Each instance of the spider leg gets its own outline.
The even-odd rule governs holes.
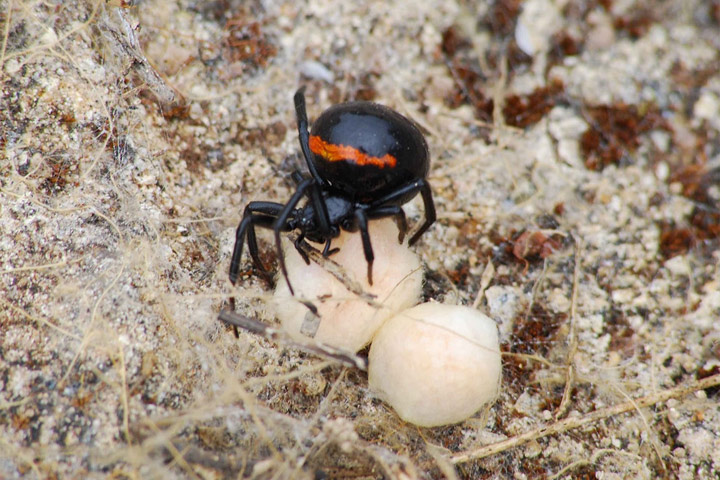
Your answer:
[[[275,218],[284,206],[280,204],[272,202],[251,202],[245,207],[243,218],[236,231],[236,239],[230,265],[229,276],[231,283],[234,285],[237,281],[245,238],[247,237],[248,249],[251,257],[255,265],[266,277],[270,276],[259,258],[259,251],[255,231],[255,226],[260,226],[266,228],[272,228]]]
[[[303,233],[299,233],[301,234],[298,236],[294,242],[294,245],[298,253],[302,258],[308,266],[310,264],[310,260],[307,254],[301,245],[304,240],[305,236]]]
[[[332,248],[330,248],[332,240],[332,237],[329,237],[326,241],[325,245],[322,252],[323,257],[327,258],[328,257],[339,251],[339,248],[330,249]]]
[[[272,224],[281,211],[284,205],[274,202],[252,202],[245,208],[245,214],[252,213],[260,213],[267,217],[253,222],[247,232],[247,240],[249,252],[255,266],[259,269],[266,280],[272,284],[272,276],[263,264],[259,256],[259,250],[256,237],[255,226],[261,226],[265,228],[272,228]],[[286,231],[290,230],[286,228]]]
[[[423,200],[425,212],[425,218],[424,222],[418,230],[409,241],[409,245],[413,245],[419,238],[436,220],[436,213],[430,187],[426,179],[420,179],[406,184],[382,198],[371,203],[369,209],[374,210],[389,203],[391,204],[404,196],[418,192],[421,194]]]
[[[323,200],[320,187],[324,186],[326,183],[318,173],[313,160],[313,154],[310,150],[309,141],[308,121],[306,112],[304,92],[305,88],[302,87],[295,92],[294,98],[297,122],[299,142],[307,165],[311,175],[317,186],[311,193],[311,201],[317,214],[317,220],[319,223],[319,230],[325,234],[329,234],[329,217],[325,203]],[[292,178],[299,186],[303,180],[300,172],[295,172]]]
[[[318,185],[325,185],[325,183],[318,173],[312,161],[312,153],[309,146],[309,139],[308,122],[305,103],[305,98],[304,94],[305,88],[301,87],[294,95],[294,99],[297,123],[299,142],[306,162],[311,175]]]
[[[278,258],[278,262],[291,294],[294,295],[294,291],[290,283],[288,276],[283,253],[280,233],[286,228],[287,222],[293,213],[297,205],[301,199],[307,192],[308,188],[316,188],[315,181],[311,178],[303,180],[298,186],[295,192],[279,214],[275,220],[272,226],[274,233]]]
[[[367,264],[367,277],[369,285],[373,285],[372,276],[372,268],[374,260],[374,255],[368,230],[368,219],[364,209],[357,209],[354,213],[361,236],[364,253]]]
[[[367,215],[369,219],[375,219],[388,217],[392,216],[398,228],[399,232],[398,239],[399,243],[402,243],[407,232],[408,228],[407,220],[404,211],[400,206],[394,205],[387,205],[385,206],[381,206],[367,211]]]
[[[296,170],[291,173],[291,178],[295,184],[296,185],[297,185],[304,180],[304,178],[302,174],[299,170]]]
[[[318,223],[318,229],[323,235],[328,236],[331,232],[329,214],[327,210],[327,206],[322,195],[322,193],[317,183],[314,183],[310,193],[310,200],[316,214],[316,219]]]
[[[244,241],[246,236],[248,240],[248,248],[252,259],[257,268],[265,275],[267,271],[260,260],[257,243],[254,233],[255,226],[262,226],[267,228],[271,228],[274,222],[274,218],[263,215],[246,214],[243,218],[236,232],[236,241],[230,266],[229,277],[232,284],[236,284],[240,266]]]

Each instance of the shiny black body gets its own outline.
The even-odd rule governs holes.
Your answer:
[[[250,202],[245,209],[243,218],[237,229],[229,276],[233,285],[237,281],[244,242],[247,238],[249,253],[256,267],[269,279],[269,274],[260,260],[255,227],[269,228],[274,232],[279,264],[292,294],[293,290],[288,279],[281,244],[280,233],[298,230],[300,234],[294,245],[305,261],[310,263],[301,245],[304,239],[324,244],[323,256],[332,255],[331,242],[342,231],[360,231],[364,253],[368,266],[368,281],[372,285],[372,265],[374,257],[368,231],[368,220],[392,216],[400,228],[399,241],[402,241],[407,230],[406,218],[401,206],[420,192],[425,208],[425,220],[409,241],[410,246],[416,242],[436,219],[432,193],[426,179],[429,169],[429,156],[427,146],[421,133],[411,121],[389,108],[369,102],[352,102],[335,106],[325,111],[316,121],[311,134],[308,129],[304,92],[301,88],[294,96],[300,145],[311,176],[306,178],[296,171],[292,177],[297,185],[295,192],[286,204],[271,202]],[[305,206],[297,208],[303,197],[308,197]],[[323,153],[319,153],[318,144],[327,148]],[[344,157],[342,152],[350,152],[350,156]]]
[[[394,166],[377,167],[372,165],[360,165],[347,161],[329,161],[315,154],[313,160],[319,176],[333,189],[352,200],[368,203],[389,194],[402,185],[412,180],[426,178],[429,170],[429,157],[427,144],[419,129],[409,120],[388,107],[370,102],[351,102],[330,107],[313,123],[311,136],[317,136],[331,144],[352,146],[373,157],[381,157],[388,154],[395,158],[397,162]],[[405,204],[411,198],[398,198],[395,204]]]

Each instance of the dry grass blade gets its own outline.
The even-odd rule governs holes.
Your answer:
[[[332,347],[322,343],[309,341],[306,343],[299,343],[295,341],[281,329],[274,328],[257,320],[241,315],[224,308],[218,315],[218,319],[223,322],[262,336],[271,340],[280,342],[300,349],[312,354],[327,358],[335,361],[345,366],[362,370],[367,370],[367,360],[350,352]]]
[[[569,417],[546,426],[534,429],[500,442],[484,446],[472,451],[460,453],[451,457],[451,461],[456,464],[482,458],[512,449],[534,440],[551,435],[562,433],[608,418],[641,408],[647,407],[674,398],[682,397],[691,393],[720,385],[720,373],[689,384],[666,390],[598,410],[580,417]]]
[[[364,291],[358,282],[351,278],[340,265],[331,259],[323,256],[324,255],[304,240],[300,244],[303,248],[303,250],[311,260],[319,265],[344,285],[346,289],[365,301],[369,305],[381,308],[382,304],[376,301],[375,296]],[[287,237],[294,243],[297,237],[294,234]]]

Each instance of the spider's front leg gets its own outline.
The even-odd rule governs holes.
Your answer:
[[[236,231],[236,237],[229,272],[229,278],[232,284],[236,284],[239,273],[244,243],[247,237],[248,249],[254,264],[266,279],[271,281],[271,276],[260,259],[255,229],[255,227],[272,228],[276,218],[285,206],[274,202],[267,202],[258,201],[250,202],[245,208],[243,217]]]
[[[310,173],[312,177],[320,186],[325,185],[325,182],[319,174],[312,159],[312,153],[309,146],[309,134],[304,92],[305,88],[301,87],[294,95],[294,99],[298,132],[298,137],[302,152]]]
[[[282,210],[277,216],[272,226],[274,232],[278,261],[283,275],[287,283],[291,295],[294,295],[294,291],[288,277],[287,270],[282,249],[280,233],[290,229],[289,220],[294,219],[300,214],[296,207],[304,195],[309,195],[316,221],[319,225],[319,231],[325,235],[330,231],[327,208],[323,200],[322,193],[314,179],[309,178],[303,180],[299,183],[295,192],[287,204],[283,206]],[[301,235],[306,233],[304,230]]]

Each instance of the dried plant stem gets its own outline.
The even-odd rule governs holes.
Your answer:
[[[570,397],[574,383],[575,375],[575,362],[574,358],[578,348],[578,344],[576,332],[577,318],[576,319],[577,295],[579,280],[582,246],[582,239],[578,239],[575,251],[575,262],[573,278],[573,287],[571,304],[570,323],[570,329],[568,335],[568,352],[566,362],[566,380],[563,395],[559,406],[555,414],[555,418],[559,419],[564,416],[569,406],[570,401]]]
[[[308,258],[321,267],[340,282],[341,282],[346,289],[360,298],[365,301],[368,305],[380,308],[382,307],[382,303],[376,301],[376,296],[365,292],[360,284],[349,276],[343,267],[331,259],[323,256],[322,253],[307,242],[303,240],[300,244]],[[287,237],[295,244],[297,236],[292,234]]]
[[[218,319],[224,323],[238,327],[250,332],[257,334],[274,341],[279,341],[288,345],[294,346],[313,354],[333,360],[345,366],[362,370],[367,370],[367,360],[350,352],[324,344],[310,340],[306,343],[300,343],[295,341],[285,332],[281,329],[274,328],[264,323],[246,316],[238,314],[227,309],[222,309],[219,314]]]
[[[451,457],[451,461],[456,464],[486,457],[520,446],[530,441],[551,435],[558,434],[590,424],[600,420],[676,398],[685,396],[694,392],[720,385],[720,373],[689,384],[673,388],[642,397],[598,410],[580,417],[569,417],[546,426],[534,429],[500,442],[495,443],[467,452],[459,453]]]

